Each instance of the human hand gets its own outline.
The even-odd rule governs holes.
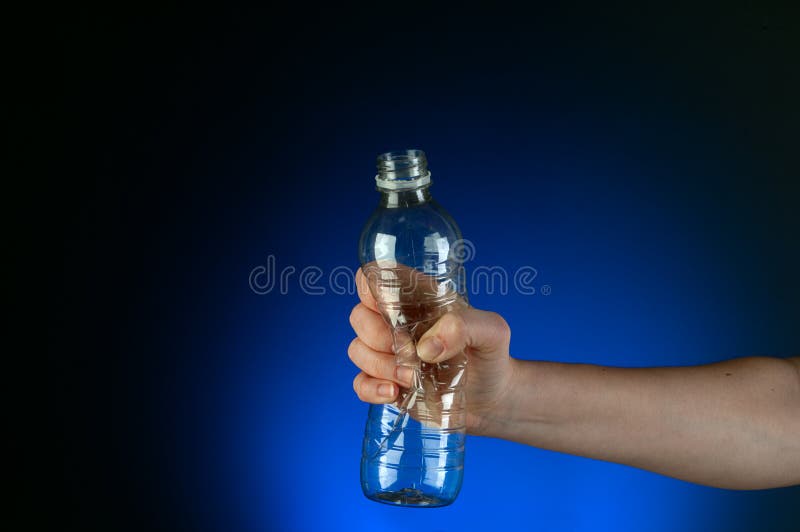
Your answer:
[[[472,434],[486,434],[498,410],[508,407],[503,402],[512,386],[514,375],[513,361],[508,354],[510,330],[504,319],[497,314],[458,305],[456,309],[445,313],[415,339],[415,355],[422,363],[439,364],[466,356],[469,362],[465,385],[466,403],[466,430]],[[408,353],[401,352],[404,343],[393,338],[392,329],[382,315],[379,306],[370,290],[366,277],[360,269],[356,275],[356,283],[361,302],[354,307],[350,316],[350,322],[357,335],[348,348],[349,357],[361,371],[353,381],[354,390],[362,401],[378,404],[395,402],[412,384],[414,370],[406,364],[398,364],[402,360],[408,363]]]

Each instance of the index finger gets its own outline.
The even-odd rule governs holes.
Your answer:
[[[359,297],[362,303],[374,312],[379,312],[376,300],[374,298],[369,287],[367,279],[360,267],[356,273],[355,278],[356,286]]]

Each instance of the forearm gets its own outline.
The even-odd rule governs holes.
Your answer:
[[[796,365],[786,360],[770,358],[744,358],[703,366],[667,368],[618,368],[515,360],[515,382],[487,426],[487,434],[547,449],[626,464],[693,482],[732,489],[756,489],[800,483],[800,376]]]

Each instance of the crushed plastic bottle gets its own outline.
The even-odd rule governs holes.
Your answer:
[[[453,218],[432,199],[429,189],[431,182],[425,154],[420,149],[384,153],[378,157],[377,189],[381,194],[380,203],[362,230],[359,247],[362,270],[383,317],[392,330],[395,363],[413,369],[413,384],[408,388],[402,388],[395,404],[370,406],[364,437],[361,464],[361,484],[365,495],[372,500],[401,506],[436,507],[452,503],[459,493],[463,478],[466,411],[463,386],[466,376],[467,358],[464,352],[442,363],[430,364],[419,359],[416,350],[417,341],[444,314],[467,306],[464,270],[460,255],[464,242]]]

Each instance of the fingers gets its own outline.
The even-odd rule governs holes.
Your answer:
[[[359,399],[365,402],[377,404],[382,404],[394,402],[398,392],[398,388],[396,384],[392,382],[368,376],[368,375],[361,371],[355,378],[353,382],[353,387]]]
[[[369,376],[384,381],[393,381],[406,387],[410,386],[413,374],[413,370],[407,367],[397,366],[394,355],[387,353],[374,350],[359,338],[355,338],[351,343],[348,349],[348,354],[351,360],[355,365]]]
[[[396,366],[393,355],[376,351],[363,342],[359,338],[355,338],[348,349],[348,354],[355,365],[363,371],[355,377],[353,384],[354,389],[359,398],[363,401],[376,404],[390,403],[395,401],[399,390],[398,383],[406,387],[410,387],[413,374],[411,368]]]
[[[467,346],[477,355],[486,354],[499,350],[507,350],[510,340],[510,328],[501,316],[493,312],[488,312],[470,308],[457,312],[451,312],[446,314],[435,323],[422,337],[417,345],[417,354],[423,360],[430,363],[437,363],[448,359],[462,352]]]
[[[376,351],[363,342],[360,338],[355,338],[348,348],[348,355],[353,363],[360,369],[370,376],[386,380],[390,380],[394,378],[395,364],[393,355],[386,353]]]
[[[359,338],[370,347],[376,351],[392,353],[392,335],[391,330],[381,316],[376,312],[372,310],[363,303],[359,303],[353,309],[350,315],[350,323]]]

